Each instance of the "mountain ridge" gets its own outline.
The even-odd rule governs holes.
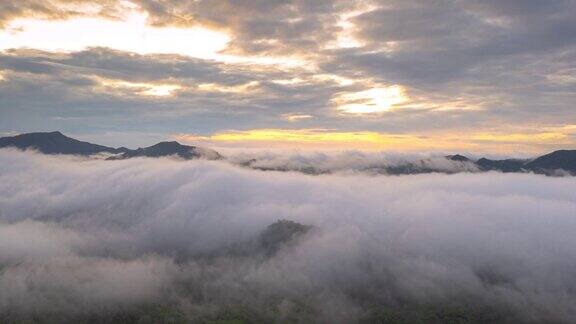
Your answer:
[[[40,132],[28,133],[0,138],[0,148],[6,148],[11,147],[23,150],[34,149],[44,154],[58,154],[88,156],[104,153],[113,154],[107,159],[112,160],[117,160],[138,157],[156,157],[175,156],[182,159],[193,159],[204,158],[212,160],[221,159],[222,157],[219,153],[211,149],[185,145],[179,143],[175,141],[167,142],[161,142],[151,146],[134,150],[123,147],[115,148],[78,140],[67,136],[57,130],[52,132]]]
[[[203,158],[210,160],[220,160],[225,158],[216,151],[208,148],[184,145],[176,141],[165,141],[146,147],[133,150],[124,147],[114,148],[78,140],[67,136],[58,131],[51,132],[35,132],[0,138],[0,148],[13,147],[23,150],[30,149],[35,149],[44,154],[68,154],[86,156],[103,153],[111,155],[106,160],[119,160],[140,157],[149,157],[154,158],[171,156],[186,160]],[[430,162],[425,159],[392,166],[382,166],[371,170],[377,173],[388,174],[408,174],[440,172],[444,173],[497,171],[507,173],[512,172],[517,173],[530,172],[548,175],[560,175],[565,174],[576,175],[576,150],[558,150],[553,152],[539,156],[533,159],[490,159],[485,157],[475,160],[460,154],[447,155],[443,157],[445,161],[458,165],[455,171],[430,166]],[[268,168],[255,165],[257,160],[253,159],[245,163],[238,163],[239,166],[267,171],[304,171],[285,168]],[[303,172],[311,174],[321,174],[326,172],[311,167]]]
[[[124,159],[138,157],[153,157],[176,156],[183,159],[190,160],[188,159],[206,158],[212,160],[218,160],[223,157],[217,152],[213,150],[194,146],[183,145],[176,141],[164,141],[151,146],[134,150],[130,150],[119,155],[108,158],[111,160]]]

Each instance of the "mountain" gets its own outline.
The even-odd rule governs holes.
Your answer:
[[[458,154],[403,163],[395,165],[369,165],[367,170],[377,174],[409,174],[439,172],[448,173],[488,171],[513,172],[532,172],[550,175],[557,175],[565,173],[560,171],[561,169],[576,176],[576,150],[560,150],[536,158],[532,160],[511,159],[495,160],[484,158],[474,161],[465,156]],[[122,147],[114,148],[77,140],[66,136],[59,131],[54,132],[38,132],[0,138],[0,148],[34,149],[45,154],[66,154],[87,156],[100,153],[106,153],[113,155],[107,159],[112,160],[126,159],[137,157],[159,157],[174,156],[184,159],[193,159],[202,158],[210,160],[224,159],[219,153],[211,149],[193,146],[183,145],[175,141],[167,142],[161,142],[152,146],[133,150]],[[257,159],[252,159],[239,165],[251,168],[265,170],[290,171],[290,168],[258,166]],[[314,164],[294,171],[315,174],[330,173],[330,170],[318,169]]]
[[[30,133],[9,137],[4,137],[0,138],[0,148],[12,147],[24,150],[27,149],[34,149],[45,154],[66,154],[87,156],[100,153],[109,153],[115,155],[107,159],[113,160],[137,157],[154,157],[177,156],[183,159],[187,159],[204,158],[212,160],[220,159],[223,157],[217,152],[210,149],[184,145],[177,142],[162,142],[152,146],[135,150],[131,150],[123,147],[119,148],[113,148],[81,141],[66,136],[57,131],[55,132],[44,132]]]
[[[124,159],[138,157],[155,157],[176,156],[183,159],[190,159],[205,158],[211,160],[217,160],[223,158],[220,154],[214,150],[192,146],[183,145],[175,141],[169,142],[161,142],[152,146],[144,148],[139,148],[135,150],[130,150],[119,155],[108,158],[111,160]]]
[[[129,149],[123,148],[113,148],[81,141],[66,136],[57,131],[55,132],[42,132],[22,134],[10,137],[4,137],[0,138],[0,148],[13,147],[20,149],[35,149],[44,154],[59,154],[90,155],[105,152],[115,154],[126,152]]]
[[[467,162],[471,162],[471,160],[465,156],[458,154],[454,154],[456,155],[451,155],[445,156],[445,158],[452,161]]]
[[[483,171],[490,171],[494,170],[504,172],[532,172],[552,175],[561,169],[576,175],[576,150],[559,150],[536,158],[532,160],[513,159],[495,160],[484,158],[482,158],[476,161],[476,165]]]
[[[532,172],[550,175],[558,174],[558,170],[564,170],[576,175],[576,150],[560,150],[539,157],[533,160],[511,159],[497,160],[493,160],[486,158],[481,158],[475,162],[465,156],[458,154],[445,156],[446,160],[464,163],[461,165],[455,165],[451,166],[453,172],[470,172],[474,170],[469,170],[470,165],[475,165],[479,171],[521,172]],[[397,166],[388,173],[395,174],[441,172],[448,171],[442,169],[440,164],[424,167],[412,164],[407,165],[403,165]]]
[[[499,171],[507,173],[510,172],[521,172],[523,169],[527,161],[525,160],[515,159],[493,160],[485,158],[482,158],[475,162],[481,170],[486,171]]]
[[[552,170],[556,170],[561,169],[572,173],[576,173],[576,150],[559,150],[539,157],[526,164],[526,168],[529,170],[540,173],[547,173]]]
[[[294,163],[287,162],[283,163],[277,160],[264,157],[261,159],[248,157],[244,160],[234,161],[237,165],[257,170],[287,172],[291,171],[314,175],[327,174],[351,170],[373,174],[400,175],[431,173],[471,173],[493,171],[508,173],[512,172],[519,173],[531,172],[554,176],[566,174],[565,170],[576,176],[576,156],[575,151],[557,151],[532,160],[528,159],[509,159],[495,160],[486,158],[472,159],[460,154],[430,157],[422,159],[402,160],[390,163],[383,160],[342,166],[338,164],[322,161],[316,163],[312,161],[300,160]]]

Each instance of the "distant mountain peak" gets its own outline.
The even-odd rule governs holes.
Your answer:
[[[456,155],[450,155],[446,156],[446,158],[453,161],[457,161],[464,162],[471,161],[468,157],[458,154],[454,154]]]
[[[136,150],[131,150],[109,159],[124,159],[138,157],[158,157],[175,156],[184,159],[192,159],[203,158],[211,160],[222,159],[221,155],[217,152],[213,150],[205,148],[200,148],[193,146],[184,145],[176,141],[164,141],[148,147],[143,148],[139,148]]]
[[[175,148],[186,147],[186,145],[183,145],[176,141],[163,141],[149,147],[158,147]]]
[[[572,173],[576,173],[576,150],[558,150],[539,157],[527,163],[526,166],[529,169],[535,172],[545,173],[549,170],[557,170],[561,169]]]
[[[77,140],[73,138],[66,136],[59,131],[54,131],[50,132],[41,132],[27,133],[9,137],[0,138],[0,148],[8,147],[12,147],[24,150],[29,149],[34,149],[45,154],[63,154],[90,155],[100,153],[109,153],[116,154],[121,152],[118,149],[90,143]]]
[[[486,171],[498,171],[507,173],[510,172],[522,172],[524,169],[527,160],[513,159],[494,160],[482,157],[484,158],[477,159],[476,164],[481,170]]]
[[[45,154],[64,154],[81,155],[85,156],[102,153],[116,154],[109,159],[122,159],[134,157],[153,157],[176,156],[185,159],[203,158],[210,159],[222,159],[221,155],[217,152],[210,149],[184,145],[174,141],[166,141],[158,143],[149,147],[132,150],[124,147],[116,148],[108,147],[87,142],[80,141],[65,135],[59,131],[54,131],[50,132],[39,132],[22,134],[14,136],[0,138],[0,148],[12,147],[24,150],[33,149]]]

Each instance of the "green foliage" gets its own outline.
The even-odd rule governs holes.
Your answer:
[[[495,309],[483,307],[480,305],[475,305],[471,307],[467,307],[444,305],[417,305],[419,306],[401,307],[396,308],[386,307],[372,310],[365,318],[360,321],[363,324],[477,324],[518,323],[518,321]]]
[[[141,315],[137,321],[138,324],[184,324],[191,322],[187,318],[185,314],[175,307],[171,307],[163,305],[158,305],[147,308],[143,315]]]
[[[201,320],[199,323],[204,324],[251,324],[268,323],[272,323],[273,321],[255,310],[245,306],[237,305],[228,305],[223,307],[215,316]]]

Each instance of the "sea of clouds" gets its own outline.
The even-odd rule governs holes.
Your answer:
[[[406,305],[439,305],[486,307],[509,321],[576,323],[576,177],[554,178],[531,174],[473,173],[394,176],[372,176],[365,174],[308,175],[288,172],[267,172],[238,167],[223,161],[181,161],[169,159],[136,159],[109,161],[47,155],[4,149],[0,151],[0,319],[47,318],[68,318],[129,313],[154,305],[168,305],[189,318],[210,318],[229,305],[241,305],[263,317],[295,322],[353,323],[369,315],[372,310],[384,307],[400,309]],[[237,254],[235,248],[254,240],[268,226],[281,218],[312,226],[311,230],[270,256],[248,250]]]

